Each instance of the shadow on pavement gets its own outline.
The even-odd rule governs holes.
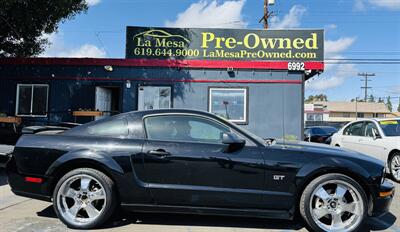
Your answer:
[[[389,212],[389,213],[386,214],[380,217],[370,218],[366,220],[365,226],[362,231],[381,231],[386,230],[394,225],[397,219],[396,216]]]
[[[304,228],[304,223],[299,220],[292,221],[249,218],[214,216],[194,215],[172,214],[144,213],[136,213],[123,210],[117,210],[117,212],[104,226],[98,229],[116,228],[133,224],[152,225],[169,225],[192,226],[219,227],[249,228],[264,229],[293,230],[299,230]],[[386,230],[395,224],[397,217],[391,213],[390,213],[378,218],[373,218],[367,219],[365,225],[361,231],[382,231]],[[37,213],[38,217],[57,218],[52,206],[50,206]]]
[[[39,212],[37,212],[37,215],[40,217],[53,218],[57,218],[57,216],[54,210],[53,205],[51,205]]]
[[[217,227],[253,228],[266,229],[298,230],[304,227],[303,222],[298,222],[283,220],[273,220],[249,218],[216,216],[194,215],[170,214],[144,213],[137,213],[122,211],[123,213],[114,216],[110,222],[103,226],[106,228],[112,228],[132,224],[161,225],[173,225]]]
[[[4,169],[0,169],[0,186],[2,186],[8,184],[7,177]]]
[[[117,210],[117,213],[103,226],[99,229],[115,228],[125,226],[132,224],[153,225],[169,225],[192,226],[221,227],[251,228],[272,229],[295,230],[299,230],[304,227],[303,223],[300,221],[274,220],[261,219],[234,217],[213,216],[195,215],[171,214],[145,213],[136,213],[123,210]],[[52,206],[50,206],[37,213],[39,217],[57,218]]]

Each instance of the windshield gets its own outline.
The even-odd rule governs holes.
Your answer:
[[[327,135],[329,135],[337,132],[337,129],[336,129],[332,127],[320,127],[318,128],[312,128],[314,134]]]
[[[383,120],[385,121],[380,121],[379,123],[386,137],[387,136],[400,136],[400,120]]]

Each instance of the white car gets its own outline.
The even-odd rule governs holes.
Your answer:
[[[349,123],[332,136],[331,146],[341,147],[357,151],[377,158],[387,163],[387,168],[388,172],[396,182],[400,182],[400,118],[396,118],[394,119],[367,119],[359,120]]]

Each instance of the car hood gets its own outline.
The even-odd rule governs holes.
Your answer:
[[[381,161],[375,158],[365,154],[351,150],[346,149],[337,147],[333,147],[325,144],[314,143],[299,141],[279,141],[273,146],[279,146],[299,152],[313,153],[318,154],[333,156],[344,158],[350,158],[362,160],[384,166],[384,162]]]

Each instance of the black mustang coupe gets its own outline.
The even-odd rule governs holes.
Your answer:
[[[119,205],[126,209],[138,212],[187,213],[289,219],[301,214],[309,229],[316,231],[355,231],[361,228],[366,218],[387,213],[394,194],[394,186],[385,180],[383,163],[375,159],[358,153],[316,144],[312,145],[301,142],[295,143],[278,143],[273,140],[265,140],[217,116],[201,111],[171,109],[123,113],[76,127],[57,134],[38,134],[22,135],[10,156],[6,166],[10,186],[15,194],[53,202],[55,211],[60,219],[71,228],[85,229],[97,227],[106,221]]]

